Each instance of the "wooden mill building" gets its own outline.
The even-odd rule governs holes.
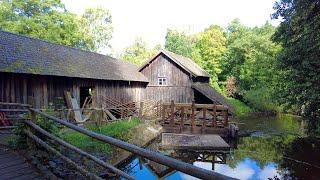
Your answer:
[[[81,107],[85,98],[91,93],[95,94],[93,101],[97,106],[101,105],[104,97],[110,97],[123,102],[144,100],[145,99],[166,102],[173,100],[177,103],[190,103],[194,101],[197,103],[211,103],[227,105],[226,100],[209,85],[210,75],[200,67],[192,60],[165,50],[162,50],[146,63],[146,64],[139,68],[129,62],[123,61],[107,56],[66,46],[60,45],[29,37],[0,31],[0,102],[10,102],[34,104],[38,108],[47,106],[50,102],[54,102],[57,98],[63,99],[64,95],[64,91],[69,91],[77,100]]]
[[[166,50],[162,50],[158,53],[138,70],[148,78],[149,82],[146,89],[145,98],[148,99],[161,100],[165,102],[169,102],[172,100],[179,103],[190,103],[193,101],[200,104],[213,104],[211,103],[227,105],[233,111],[230,105],[226,102],[225,98],[213,89],[209,84],[210,79],[210,75],[193,61],[192,59],[170,52]]]
[[[64,90],[70,91],[77,99],[79,104],[83,101],[84,97],[88,95],[89,91],[93,91],[97,95],[94,97],[108,96],[123,101],[137,101],[141,100],[144,90],[148,82],[147,78],[143,74],[138,71],[138,67],[127,62],[115,59],[111,57],[66,46],[59,45],[33,38],[0,31],[0,102],[8,102],[27,103],[34,104],[36,108],[43,107],[54,101],[58,97],[64,97]],[[100,98],[92,99],[99,105]]]

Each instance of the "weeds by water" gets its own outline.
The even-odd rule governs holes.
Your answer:
[[[252,109],[244,103],[242,101],[232,98],[227,98],[228,103],[229,103],[234,107],[236,112],[236,116],[246,116],[253,112],[253,109]]]
[[[89,152],[98,152],[110,154],[114,148],[110,145],[93,139],[92,138],[78,132],[72,130],[68,130],[60,133],[60,137],[71,144],[81,149],[85,150]],[[138,119],[132,119],[131,121],[127,120],[124,120],[112,123],[105,125],[98,126],[94,125],[93,124],[84,126],[88,129],[98,133],[101,134],[113,137],[124,141],[128,141],[130,139],[131,135],[130,130],[140,124],[140,120]]]

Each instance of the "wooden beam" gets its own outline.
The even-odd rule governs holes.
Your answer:
[[[170,123],[171,126],[174,126],[174,122],[175,114],[174,110],[175,108],[174,102],[172,99],[170,107],[171,108]]]
[[[75,162],[70,159],[62,154],[58,151],[53,148],[39,138],[29,131],[28,130],[24,130],[24,131],[28,137],[35,141],[36,143],[40,145],[47,150],[53,153],[60,158],[66,162],[70,165],[72,166],[82,174],[86,176],[87,178],[92,179],[96,179],[101,180],[103,179],[89,172],[75,163]]]
[[[48,137],[56,142],[61,145],[76,152],[77,153],[90,159],[103,167],[104,167],[111,170],[113,172],[127,179],[135,179],[124,172],[118,169],[110,164],[105,162],[94,156],[72,145],[60,139],[46,131],[37,125],[30,121],[26,121],[25,123],[37,131]]]
[[[201,179],[206,179],[210,180],[214,178],[217,179],[234,179],[227,176],[211,171],[197,167],[192,165],[170,157],[164,155],[158,152],[152,151],[148,149],[144,149],[135,145],[116,139],[111,137],[96,133],[81,127],[75,125],[68,122],[49,115],[40,111],[31,108],[30,110],[61,124],[74,130],[87,135],[93,138],[106,143],[113,145],[117,147],[128,151],[135,154],[156,162],[163,165],[167,166],[182,172]]]

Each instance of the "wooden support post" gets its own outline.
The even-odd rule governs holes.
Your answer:
[[[184,121],[185,111],[184,107],[181,107],[181,112],[180,117],[181,115],[180,126],[180,131],[181,133],[184,127]]]
[[[228,110],[227,108],[224,112],[224,126],[227,127],[228,125]]]
[[[31,149],[35,149],[35,144],[33,140],[31,138],[27,137],[27,144],[30,150]],[[30,118],[33,123],[36,123],[37,118],[36,113],[37,112],[32,111],[29,109],[30,114]],[[35,131],[28,126],[27,129],[28,131],[33,132]]]
[[[192,130],[196,129],[195,128],[195,101],[192,101],[191,110],[191,118]]]
[[[206,122],[206,113],[207,109],[205,108],[201,109],[203,110],[203,117],[202,130],[203,132],[205,130]]]
[[[162,122],[163,124],[166,118],[165,115],[166,117],[166,105],[163,104],[162,107]]]
[[[171,125],[173,128],[174,124],[174,115],[175,117],[174,110],[175,109],[174,105],[175,107],[174,102],[172,99],[171,103],[171,107],[170,105],[171,111],[170,123],[170,127]]]
[[[217,126],[216,117],[216,105],[213,105],[213,112],[212,123],[212,127],[216,127]]]
[[[76,131],[89,136],[105,143],[107,143],[135,154],[142,157],[158,163],[169,167],[200,179],[233,179],[226,176],[218,173],[197,167],[192,165],[164,155],[155,151],[147,150],[149,149],[144,149],[135,145],[107,136],[93,132],[87,129],[79,127],[76,125],[69,123],[64,120],[59,119],[44,113],[36,109],[31,108],[31,110],[36,112],[38,114],[48,118],[56,122],[72,129]]]
[[[141,120],[143,116],[143,112],[144,102],[143,101],[140,102],[139,111],[139,117]]]
[[[161,101],[160,99],[159,104],[157,108],[157,112],[158,111],[157,117],[159,117],[161,112],[163,111],[161,111],[162,109],[162,99]]]

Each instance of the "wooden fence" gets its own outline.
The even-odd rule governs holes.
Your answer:
[[[164,155],[160,153],[146,149],[144,149],[134,145],[111,137],[96,133],[61,119],[54,117],[43,112],[28,105],[8,103],[0,103],[6,107],[5,109],[0,109],[0,112],[29,112],[31,118],[23,121],[21,121],[27,125],[27,128],[23,130],[27,136],[30,148],[35,148],[33,142],[59,157],[82,174],[89,179],[102,179],[99,176],[89,171],[81,165],[78,164],[48,143],[52,141],[78,154],[85,158],[90,160],[120,176],[126,179],[134,179],[133,177],[111,165],[88,153],[51,134],[36,124],[37,116],[41,116],[47,118],[47,119],[64,126],[81,133],[101,142],[110,144],[119,148],[126,150],[139,156],[150,160],[169,167],[182,172],[201,179],[229,179],[231,178],[218,173],[200,168]],[[47,138],[40,138],[35,135],[40,133]],[[16,109],[9,108],[7,107],[12,105]]]
[[[168,126],[175,127],[179,126],[181,130],[186,126],[191,126],[192,128],[199,127],[203,129],[208,128],[223,128],[228,127],[228,116],[229,116],[227,107],[222,105],[209,104],[205,104],[185,103],[176,103],[175,104],[173,100],[171,103],[163,103],[161,111],[162,111],[162,117],[160,122],[164,125]]]

